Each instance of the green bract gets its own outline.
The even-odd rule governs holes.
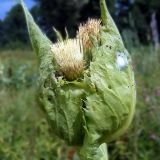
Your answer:
[[[68,67],[65,71],[65,67],[58,63],[65,62],[65,58],[61,54],[63,60],[57,60],[56,58],[57,54],[55,46],[60,48],[60,52],[68,41],[60,42],[53,46],[52,42],[44,35],[36,24],[22,1],[21,1],[25,14],[31,41],[34,49],[38,56],[40,62],[39,69],[40,76],[39,77],[39,99],[43,107],[43,109],[50,124],[53,129],[53,134],[56,134],[60,138],[66,141],[69,145],[78,146],[80,147],[79,154],[81,160],[105,160],[107,155],[103,150],[105,146],[100,144],[109,142],[116,139],[125,132],[131,122],[134,113],[136,98],[136,94],[135,85],[130,56],[125,48],[120,34],[108,11],[104,0],[100,0],[102,24],[99,34],[99,38],[92,36],[90,38],[92,45],[89,49],[85,49],[86,46],[82,44],[79,38],[80,45],[79,52],[82,51],[86,65],[83,70],[80,70],[78,75],[76,73],[78,66],[72,68],[73,72],[68,68],[75,65],[74,61],[77,57],[72,56],[73,65],[69,64],[64,64]],[[65,50],[65,53],[70,50],[70,48]],[[86,56],[89,52],[90,56]],[[61,76],[57,76],[58,72]],[[68,53],[69,56],[72,53]]]

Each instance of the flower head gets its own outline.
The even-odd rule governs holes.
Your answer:
[[[68,40],[54,44],[51,47],[51,51],[54,53],[56,61],[60,68],[60,69],[64,74],[67,79],[72,80],[80,76],[82,73],[84,69],[83,53],[83,49],[81,41],[77,39],[68,39]]]
[[[82,43],[85,49],[89,49],[92,48],[93,44],[91,40],[92,35],[93,36],[97,38],[98,40],[100,37],[101,21],[102,20],[93,19],[89,19],[85,24],[81,24],[78,31],[78,39],[79,37],[82,41]]]

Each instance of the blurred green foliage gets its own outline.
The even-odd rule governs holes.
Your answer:
[[[0,73],[1,71],[0,78],[0,88],[8,88],[19,89],[28,87],[33,86],[36,84],[37,76],[36,63],[31,61],[31,56],[30,52],[24,51],[22,56],[21,52],[23,51],[16,51],[16,58],[15,55],[11,50],[9,51],[4,51],[6,52],[1,51],[1,59],[3,59],[3,63],[1,60],[0,65]],[[25,63],[24,64],[24,59],[25,59]],[[26,59],[24,58],[28,58]]]
[[[33,159],[31,160],[44,159],[56,159],[58,156],[58,151],[59,145],[53,136],[49,135],[49,128],[47,123],[45,119],[38,106],[36,99],[36,86],[35,88],[37,77],[37,62],[34,57],[31,53],[31,51],[15,51],[17,52],[10,51],[0,52],[0,57],[1,61],[0,66],[0,124],[0,160],[25,160]]]
[[[1,51],[0,54],[0,125],[0,159],[5,160],[71,160],[71,158],[67,159],[67,155],[70,156],[74,153],[74,149],[68,147],[62,142],[57,141],[57,138],[52,135],[51,134],[49,126],[43,114],[41,111],[36,99],[36,92],[37,68],[37,63],[36,56],[29,50],[22,51],[21,49],[16,51]],[[159,80],[160,74],[160,57],[159,52],[156,53],[152,47],[143,47],[136,49],[132,49],[133,65],[135,72],[137,87],[137,105],[135,118],[130,128],[126,134],[117,141],[110,144],[109,145],[110,160],[160,160],[160,153],[159,151],[160,145],[160,84]],[[76,155],[72,160],[77,160]]]

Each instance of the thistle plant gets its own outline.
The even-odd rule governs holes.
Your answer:
[[[53,129],[53,134],[64,140],[69,145],[79,147],[78,153],[81,160],[107,160],[107,153],[105,143],[115,140],[123,134],[129,126],[132,120],[134,114],[136,98],[136,94],[134,76],[130,56],[125,48],[119,32],[107,9],[105,0],[100,0],[101,16],[101,20],[90,19],[85,24],[81,24],[78,31],[75,39],[68,39],[62,40],[60,33],[56,30],[59,40],[54,44],[46,37],[35,23],[32,17],[25,6],[22,0],[19,1],[23,8],[25,15],[29,33],[33,48],[36,53],[39,60],[38,96],[50,125]]]

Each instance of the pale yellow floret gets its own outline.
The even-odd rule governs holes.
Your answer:
[[[55,56],[56,61],[59,66],[61,70],[64,74],[66,78],[70,80],[74,80],[75,79],[81,75],[84,69],[83,53],[83,49],[81,41],[78,39],[68,39],[68,40],[61,42],[59,42],[51,46],[51,49]]]

